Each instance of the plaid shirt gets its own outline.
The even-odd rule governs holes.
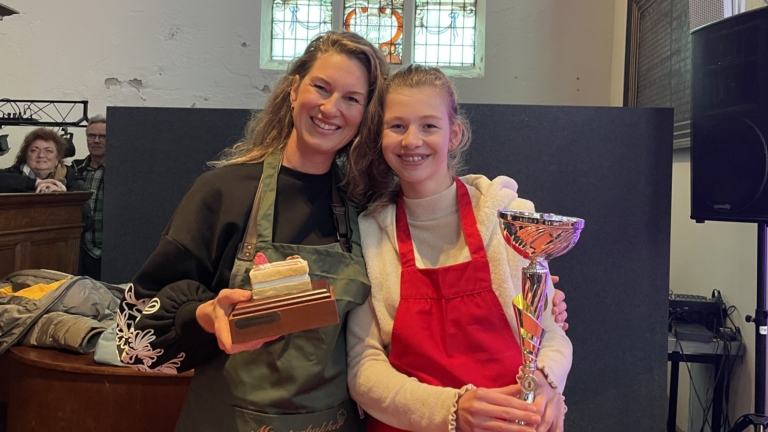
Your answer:
[[[90,163],[90,155],[83,160],[75,162],[83,162],[80,164],[74,164],[79,177],[83,180],[87,189],[94,192],[89,202],[92,209],[94,222],[93,228],[84,233],[84,246],[87,252],[95,258],[100,258],[102,247],[103,217],[104,195],[104,171],[105,165],[103,164],[97,168],[93,168]]]

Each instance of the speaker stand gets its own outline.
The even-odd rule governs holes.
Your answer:
[[[757,282],[757,303],[754,317],[747,315],[745,320],[755,324],[755,400],[754,405],[756,413],[745,415],[739,418],[734,426],[728,432],[742,432],[753,426],[755,432],[768,432],[768,419],[766,415],[766,333],[768,333],[768,315],[766,299],[768,292],[768,239],[766,223],[760,221],[758,225]]]

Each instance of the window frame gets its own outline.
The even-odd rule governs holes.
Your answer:
[[[485,56],[485,32],[486,0],[476,0],[475,17],[475,39],[474,66],[438,66],[446,75],[454,77],[476,78],[484,76]],[[291,61],[285,60],[275,60],[271,59],[272,41],[272,16],[273,0],[262,0],[260,43],[260,68],[267,70],[286,70]],[[409,12],[403,18],[403,30],[402,65],[390,64],[390,71],[394,72],[413,63],[414,33],[414,20],[416,0],[404,0],[404,9]],[[332,0],[332,30],[341,31],[343,27],[344,15],[344,0]]]

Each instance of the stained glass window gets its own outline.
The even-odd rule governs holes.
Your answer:
[[[413,59],[414,63],[442,66],[474,66],[475,53],[476,1],[458,0],[416,0],[414,31],[414,52]]]
[[[272,18],[272,60],[290,60],[302,54],[309,42],[317,35],[332,29],[332,0],[274,0]]]
[[[483,73],[482,54],[475,51],[483,49],[483,40],[476,41],[477,25],[483,26],[484,17],[476,18],[478,3],[484,11],[485,0],[272,0],[268,2],[264,0],[264,17],[271,16],[271,25],[262,27],[262,40],[271,46],[271,53],[264,52],[262,67],[283,69],[286,62],[300,55],[312,39],[319,34],[331,30],[356,32],[379,48],[390,64],[403,65],[414,63],[441,66],[447,73],[451,68],[464,76],[478,76],[471,73]]]
[[[394,64],[402,64],[403,26],[404,5],[402,0],[375,0],[371,1],[345,0],[344,11],[344,30],[358,33],[380,49],[389,63]]]

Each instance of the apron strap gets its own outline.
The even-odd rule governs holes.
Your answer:
[[[238,248],[237,259],[244,261],[249,261],[253,260],[255,254],[257,239],[257,233],[258,213],[262,187],[262,181],[260,181],[255,196],[251,212],[244,237]]]
[[[404,197],[401,190],[396,208],[396,233],[401,264],[401,269],[411,268],[415,268],[415,258],[413,244],[404,204]]]
[[[238,248],[237,260],[246,261],[252,261],[256,253],[256,246],[259,241],[266,242],[272,242],[272,224],[274,211],[273,207],[278,175],[282,159],[282,151],[277,150],[267,155],[262,164],[262,172],[244,236],[242,241]]]
[[[267,156],[263,164],[263,171],[255,197],[244,237],[238,248],[237,260],[250,261],[254,258],[259,235],[265,236],[269,232],[269,238],[261,240],[271,242],[271,230],[258,230],[259,219],[259,213],[262,195],[262,186],[265,182],[265,176],[275,180],[270,183],[270,192],[276,192],[277,175],[282,159],[282,152],[277,151]],[[348,253],[352,253],[349,231],[349,224],[347,218],[347,208],[339,193],[335,184],[332,187],[332,207],[337,234],[337,238],[343,251]],[[269,218],[269,226],[272,226],[272,218]]]
[[[333,201],[332,206],[337,233],[337,237],[341,247],[344,252],[351,253],[352,249],[350,242],[347,218],[346,206],[342,200],[335,184],[332,187],[332,199]]]

